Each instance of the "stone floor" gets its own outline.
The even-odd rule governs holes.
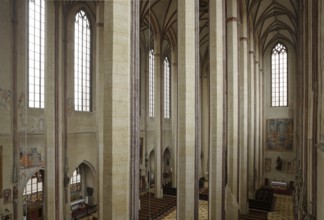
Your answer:
[[[208,201],[199,200],[199,220],[208,220]],[[160,219],[167,220],[175,220],[176,218],[176,210],[174,210],[172,211],[165,216]]]

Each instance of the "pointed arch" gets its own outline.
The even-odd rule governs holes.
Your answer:
[[[84,9],[80,9],[75,16],[74,31],[74,107],[75,111],[91,111],[91,35],[90,22],[88,18],[87,14]]]
[[[271,105],[272,107],[276,107],[287,106],[288,104],[288,73],[287,69],[288,67],[287,62],[288,58],[287,49],[285,45],[279,42],[278,42],[273,48],[271,52]]]
[[[164,101],[163,105],[164,109],[164,118],[166,119],[170,119],[171,113],[170,108],[171,110],[171,93],[170,89],[171,87],[170,83],[171,85],[170,77],[171,79],[170,62],[167,56],[164,59]]]
[[[154,117],[154,106],[155,102],[154,97],[155,86],[154,85],[155,81],[154,58],[154,51],[152,48],[149,52],[149,110],[149,117]]]

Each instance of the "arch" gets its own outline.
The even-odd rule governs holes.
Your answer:
[[[172,150],[170,146],[166,146],[166,148],[164,150],[162,155],[165,155],[163,154],[167,153],[168,150],[171,156],[172,154]]]
[[[88,1],[84,1],[80,2],[81,1],[77,2],[70,3],[70,5],[66,5],[65,9],[67,12],[68,16],[68,20],[70,20],[73,18],[75,18],[76,14],[81,10],[83,10],[85,13],[89,21],[91,33],[92,35],[94,31],[93,28],[96,26],[93,24],[96,24],[96,16],[94,11],[95,9],[95,5],[93,9],[92,9],[90,4]]]
[[[171,68],[170,61],[167,56],[164,58],[163,65],[163,115],[164,119],[170,119],[171,117]]]
[[[92,111],[92,98],[93,100],[92,91],[93,89],[91,83],[93,77],[92,70],[91,60],[92,54],[92,37],[90,21],[87,14],[85,10],[81,9],[75,14],[74,29],[74,38],[73,45],[74,53],[73,57],[74,61],[74,73],[73,77],[74,97],[74,111],[84,111],[88,112]]]
[[[23,216],[28,218],[29,219],[33,219],[37,220],[45,218],[44,217],[44,205],[46,200],[45,200],[44,196],[45,180],[44,182],[45,176],[45,170],[41,168],[34,168],[28,175],[28,179],[26,174],[26,179],[27,181],[23,184],[22,185],[23,188],[22,193],[20,198],[22,198],[22,202]]]
[[[158,36],[160,36],[160,31],[159,24],[155,15],[152,9],[152,5],[151,7],[147,6],[147,7],[143,13],[143,17],[141,17],[141,30],[144,31],[147,29],[150,29],[152,32],[155,39]]]
[[[93,175],[96,177],[96,170],[92,164],[90,164],[92,163],[86,160],[82,160],[84,161],[81,161],[77,163],[73,164],[73,170],[69,169],[67,173],[68,176],[70,177],[73,173],[73,172],[75,169],[76,168],[81,165],[83,164],[87,165],[90,169]]]
[[[155,174],[155,150],[153,150],[155,149],[151,150],[148,156],[148,166],[149,178],[149,182],[152,183],[154,182]]]
[[[93,189],[97,189],[97,179],[95,170],[91,163],[85,160],[84,160],[77,166],[75,168],[69,172],[69,185],[71,188],[71,183],[74,172],[79,168],[79,172],[78,175],[80,175],[77,182],[74,177],[74,185],[76,183],[81,183],[79,187],[80,187],[80,189],[76,191],[81,191],[82,198],[84,196],[88,196],[88,189],[89,187],[92,188],[92,192],[93,192]],[[90,196],[94,196],[92,202],[96,201],[96,194],[92,195],[92,193],[91,194]],[[88,172],[89,169],[90,173]],[[87,193],[84,192],[86,192],[87,190]]]
[[[279,42],[272,48],[271,53],[271,106],[273,107],[288,106],[288,55],[287,48],[283,43]]]
[[[269,42],[265,48],[263,52],[263,56],[266,52],[267,54],[269,49],[270,51],[270,56],[272,53],[272,49],[279,43],[285,46],[285,47],[288,52],[288,48],[293,49],[295,49],[295,47],[293,43],[286,38],[280,34],[278,34],[276,38],[274,38],[270,41]]]
[[[29,172],[26,174],[27,173],[22,173],[21,176],[25,176],[23,178],[21,177],[22,182],[20,182],[19,186],[21,187],[17,188],[21,191],[23,191],[25,186],[29,180],[36,172],[41,171],[44,173],[45,173],[45,169],[42,167],[36,167],[28,169]]]
[[[171,150],[169,146],[167,146],[164,151],[162,157],[162,183],[163,185],[172,183],[172,176],[173,168],[172,155]]]

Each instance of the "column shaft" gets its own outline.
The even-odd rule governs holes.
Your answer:
[[[254,169],[255,165],[254,161],[255,143],[254,136],[255,138],[254,123],[255,119],[254,108],[255,103],[254,74],[254,59],[253,42],[253,38],[251,37],[249,41],[250,42],[249,55],[249,68],[248,79],[249,83],[248,96],[248,104],[249,120],[249,124],[248,128],[249,132],[248,147],[249,145],[248,152],[249,150],[248,157],[248,165],[249,169],[248,174],[248,198],[253,200],[254,196],[254,181],[255,171]]]
[[[46,199],[45,204],[45,209],[44,213],[45,219],[63,219],[63,191],[64,187],[63,182],[63,170],[62,149],[63,143],[62,136],[63,130],[62,126],[63,116],[62,108],[63,100],[63,73],[63,68],[62,58],[64,53],[63,40],[63,32],[59,30],[63,30],[62,11],[62,7],[60,3],[47,2],[46,26],[48,27],[46,34],[47,47],[46,51],[45,70],[45,82],[46,86],[45,101],[45,107],[44,111],[46,119],[46,142],[45,159],[46,163],[45,178],[45,184],[44,188],[46,193],[44,198]]]
[[[103,136],[104,130],[104,120],[101,119],[104,117],[104,50],[98,49],[104,47],[104,2],[99,2],[96,8],[96,26],[97,24],[96,31],[96,49],[97,47],[96,54],[96,97],[96,104],[97,126],[98,148],[98,173],[97,177],[98,181],[97,189],[98,189],[97,195],[99,207],[98,214],[98,219],[103,219],[103,211],[104,209],[103,204],[104,204],[103,200],[104,194],[99,192],[103,192],[103,170],[104,148],[103,150],[104,142]]]
[[[248,174],[248,50],[247,33],[246,18],[242,18],[244,19],[243,24],[242,36],[240,39],[240,75],[239,79],[240,85],[240,129],[240,139],[239,143],[240,155],[240,197],[239,195],[240,201],[240,213],[248,213],[248,202],[247,204],[248,186],[247,180]]]
[[[258,48],[256,45],[255,62],[255,76],[254,74],[255,80],[255,92],[256,90],[255,97],[255,121],[254,119],[255,127],[255,167],[254,167],[256,172],[255,175],[255,187],[257,188],[261,187],[259,186],[260,178],[260,142],[259,144],[260,138],[260,125],[259,121],[260,109],[260,96],[259,91],[260,93],[259,80],[259,57]]]
[[[130,119],[130,58],[130,51],[131,1],[109,0],[111,1],[105,1],[104,6],[105,11],[104,16],[104,86],[103,118],[104,122],[103,129],[103,192],[103,219],[128,219],[130,215],[129,205],[130,201]]]
[[[227,23],[226,21],[227,29],[227,166],[227,173],[226,198],[226,217],[229,219],[238,219],[238,212],[239,208],[238,201],[238,186],[239,178],[238,167],[239,163],[238,146],[238,140],[239,132],[238,127],[239,125],[238,108],[239,110],[238,87],[238,27],[237,8],[236,1],[229,1],[227,8]]]
[[[195,110],[195,92],[196,56],[196,31],[197,31],[195,24],[195,0],[179,0],[178,4],[178,82],[178,143],[177,180],[177,219],[184,219],[189,220],[195,218],[195,210],[197,210],[195,198],[195,188],[196,184],[195,173]]]
[[[176,154],[178,147],[178,137],[177,133],[178,129],[178,86],[177,57],[177,53],[175,50],[172,52],[171,83],[171,100],[172,104],[171,111],[172,117],[171,115],[172,125],[172,142],[173,146],[172,157],[172,163],[173,167],[172,172],[172,187],[176,187],[177,185],[177,171],[176,167],[177,161],[177,152]]]
[[[160,198],[163,196],[162,189],[162,177],[161,179],[162,174],[161,161],[162,155],[161,151],[162,147],[161,145],[162,141],[162,118],[163,116],[161,107],[162,95],[161,82],[162,77],[160,52],[161,52],[160,43],[160,39],[158,36],[155,40],[154,49],[154,79],[155,77],[154,86],[155,90],[154,91],[154,100],[155,98],[154,105],[155,103],[154,110],[154,132],[156,144],[155,147],[155,197]]]
[[[225,67],[224,63],[225,39],[225,4],[224,0],[209,0],[210,16],[210,50],[209,48],[210,54],[210,132],[209,139],[210,137],[209,156],[209,219],[214,220],[218,219],[219,220],[225,218],[224,213],[224,192],[223,190],[225,181],[224,174],[224,98],[224,81]]]

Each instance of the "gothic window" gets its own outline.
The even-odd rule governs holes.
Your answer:
[[[28,5],[28,106],[31,108],[44,108],[44,66],[45,36],[45,2],[42,0],[29,0]]]
[[[167,56],[164,60],[164,118],[169,119],[170,117],[170,64],[168,59]]]
[[[70,182],[70,193],[71,195],[70,200],[73,201],[80,199],[81,199],[82,195],[81,194],[81,179],[80,168],[78,167],[73,173]]]
[[[91,55],[90,57],[91,45],[91,39],[90,26],[88,18],[86,14],[82,9],[75,15],[74,36],[74,107],[75,111],[84,111],[88,112],[91,111],[91,82],[90,63]]]
[[[271,64],[272,68],[271,77],[272,77],[271,81],[272,91],[271,89],[272,94],[271,99],[271,106],[275,107],[282,106],[287,106],[288,93],[287,86],[288,88],[287,73],[287,50],[285,46],[279,43],[273,48],[272,53],[272,62]]]
[[[152,50],[150,50],[149,55],[149,117],[154,117],[154,79],[154,51]]]
[[[43,179],[42,175],[40,171],[38,171],[29,179],[23,192],[23,197],[27,204],[30,204],[43,201]]]

